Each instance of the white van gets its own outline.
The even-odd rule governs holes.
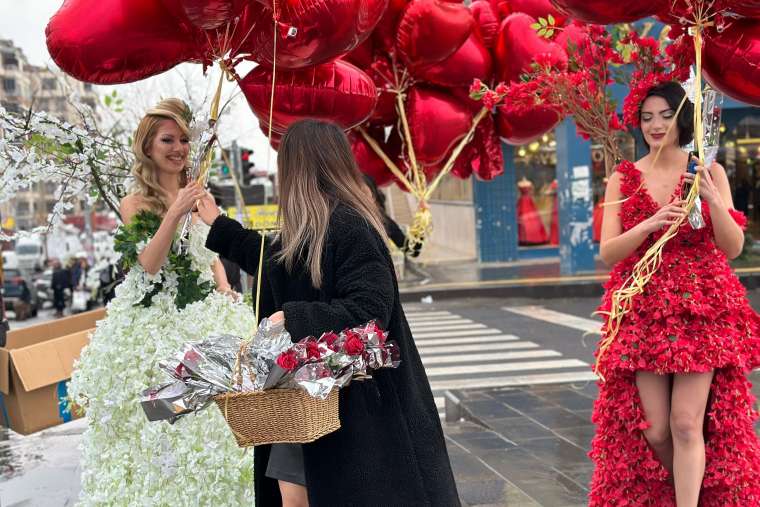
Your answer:
[[[40,241],[26,238],[22,238],[17,241],[15,248],[15,252],[18,264],[18,269],[23,270],[42,270],[45,263],[45,254],[43,246]]]
[[[3,265],[2,263],[4,269],[18,269],[18,260],[15,251],[2,251],[2,257]]]

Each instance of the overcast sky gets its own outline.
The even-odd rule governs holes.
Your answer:
[[[45,40],[45,28],[49,19],[62,4],[63,0],[0,0],[0,38],[12,40],[16,46],[21,48],[31,64],[56,67],[47,51]],[[97,88],[103,93],[109,93],[113,89],[128,101],[127,105],[130,110],[141,111],[163,98],[177,95],[184,98],[187,94],[185,81],[190,81],[195,96],[201,97],[211,93],[217,82],[215,73],[204,77],[200,65],[184,64],[163,74],[132,84]],[[263,168],[267,166],[269,147],[267,139],[260,131],[257,120],[236,86],[231,83],[225,83],[225,98],[236,95],[230,114],[224,118],[220,128],[220,136],[225,146],[237,139],[239,144],[254,149],[256,167]],[[270,167],[274,166],[276,154],[271,150]],[[246,70],[239,67],[238,72],[245,76]]]

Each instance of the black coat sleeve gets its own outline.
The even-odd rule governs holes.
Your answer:
[[[396,291],[393,271],[383,241],[377,233],[359,217],[353,216],[331,231],[326,247],[334,250],[325,254],[334,254],[332,283],[334,287],[323,287],[323,291],[332,294],[330,302],[315,302],[297,301],[284,303],[285,326],[294,338],[299,339],[311,335],[317,336],[326,331],[340,331],[375,319],[382,328],[388,325],[394,305]]]
[[[403,231],[395,221],[389,217],[385,217],[384,222],[386,233],[391,240],[399,249],[403,249],[405,245],[406,240],[406,236]]]
[[[262,237],[260,232],[246,229],[238,222],[225,216],[221,215],[213,222],[206,241],[206,248],[239,265],[244,271],[255,276],[258,270]]]

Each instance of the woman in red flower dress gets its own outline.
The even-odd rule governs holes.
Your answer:
[[[611,346],[598,359],[603,376],[592,418],[597,427],[590,454],[595,464],[590,493],[591,506],[760,506],[760,446],[753,427],[757,414],[746,373],[758,365],[759,319],[746,300],[745,290],[727,263],[741,252],[746,217],[733,209],[728,181],[724,169],[715,163],[708,169],[700,166],[702,210],[707,227],[694,230],[685,219],[678,232],[663,248],[661,265],[639,296],[633,298],[631,312],[625,315]],[[686,173],[689,154],[681,149],[692,137],[690,102],[675,116],[685,91],[676,83],[664,83],[649,90],[639,106],[638,117],[650,153],[636,163],[622,162],[607,184],[600,254],[606,263],[614,266],[599,310],[610,311],[613,293],[626,282],[635,264],[662,234],[685,213],[682,186],[694,178]],[[653,168],[656,151],[662,150]]]

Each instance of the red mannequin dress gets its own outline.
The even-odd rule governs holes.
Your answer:
[[[634,297],[631,312],[624,317],[618,335],[601,360],[601,371],[607,380],[599,383],[599,396],[595,403],[592,419],[597,428],[590,455],[595,464],[589,499],[590,506],[635,505],[664,507],[675,505],[674,488],[667,473],[641,432],[648,427],[635,383],[635,371],[642,370],[661,374],[715,371],[705,418],[706,466],[700,502],[701,507],[760,506],[760,445],[754,431],[757,414],[747,373],[758,364],[760,319],[747,302],[745,290],[731,269],[725,256],[714,244],[709,206],[703,202],[703,213],[707,226],[696,231],[686,222],[664,248],[661,266],[640,295]],[[617,169],[621,174],[621,192],[627,199],[622,205],[620,216],[623,230],[628,230],[654,214],[659,207],[642,184],[642,175],[631,162],[623,162]],[[612,293],[624,283],[635,264],[663,232],[653,234],[630,256],[614,266],[599,310],[610,311]],[[732,216],[743,228],[746,223],[744,215],[731,209]]]
[[[520,195],[517,202],[518,236],[519,244],[524,245],[534,245],[547,243],[549,239],[544,225],[539,214],[531,194],[533,186],[527,179],[523,179],[518,184]]]
[[[556,179],[552,181],[550,188],[550,192],[553,196],[553,202],[550,229],[550,245],[559,245],[559,224],[558,207],[559,209],[558,200],[558,191],[557,193],[558,183]]]

